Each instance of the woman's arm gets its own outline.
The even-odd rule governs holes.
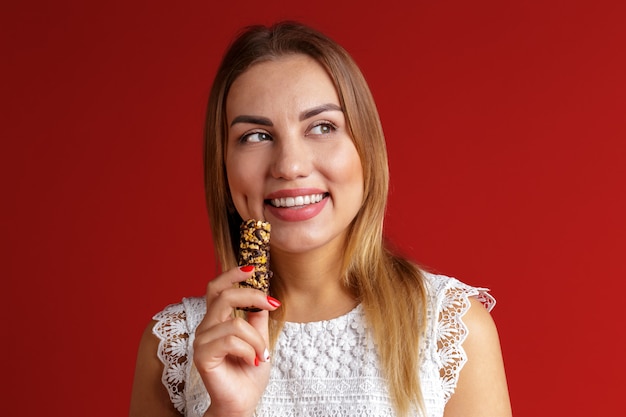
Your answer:
[[[146,328],[142,336],[139,347],[137,356],[135,374],[132,389],[129,417],[180,417],[181,415],[174,407],[170,400],[169,395],[165,387],[161,381],[162,373],[165,368],[157,356],[157,351],[159,339],[151,332],[156,322],[152,321]]]
[[[472,297],[470,297],[471,307],[463,317],[463,321],[468,330],[468,335],[462,346],[467,355],[467,361],[460,372],[456,390],[449,400],[445,408],[444,417],[510,417],[512,414],[505,372],[498,333],[492,317],[479,301]]]

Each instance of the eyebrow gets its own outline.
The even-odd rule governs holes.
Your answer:
[[[343,109],[339,106],[335,104],[331,103],[327,103],[310,109],[302,112],[299,117],[299,121],[303,121],[326,111],[338,111],[343,112]]]
[[[256,124],[264,126],[269,126],[270,128],[273,124],[270,119],[264,117],[258,116],[245,115],[241,115],[234,118],[231,123],[231,127],[237,123],[245,123]]]
[[[335,104],[331,103],[327,103],[304,111],[299,115],[299,120],[302,121],[327,111],[338,111],[343,112],[343,109],[339,106]],[[231,127],[237,123],[245,123],[254,124],[271,127],[273,124],[271,120],[267,118],[261,116],[245,115],[239,115],[233,119],[230,125]]]

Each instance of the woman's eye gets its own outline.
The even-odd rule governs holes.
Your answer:
[[[271,136],[268,134],[264,132],[252,132],[242,136],[241,141],[242,142],[260,142],[268,140],[271,140]]]
[[[313,127],[310,131],[311,134],[322,135],[330,134],[331,133],[335,130],[336,130],[336,126],[331,123],[325,122],[326,123],[321,123]]]

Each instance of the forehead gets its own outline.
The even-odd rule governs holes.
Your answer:
[[[322,65],[312,58],[306,55],[291,55],[254,64],[237,78],[232,84],[226,100],[227,115],[230,120],[240,112],[251,112],[255,113],[270,111],[275,108],[285,110],[318,105],[322,103],[333,103],[339,105],[339,100],[337,92],[331,78]]]

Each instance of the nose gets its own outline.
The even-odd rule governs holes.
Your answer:
[[[310,175],[312,168],[313,153],[308,149],[305,143],[306,139],[297,135],[284,136],[275,141],[274,152],[271,171],[273,177],[281,179],[292,180]]]

